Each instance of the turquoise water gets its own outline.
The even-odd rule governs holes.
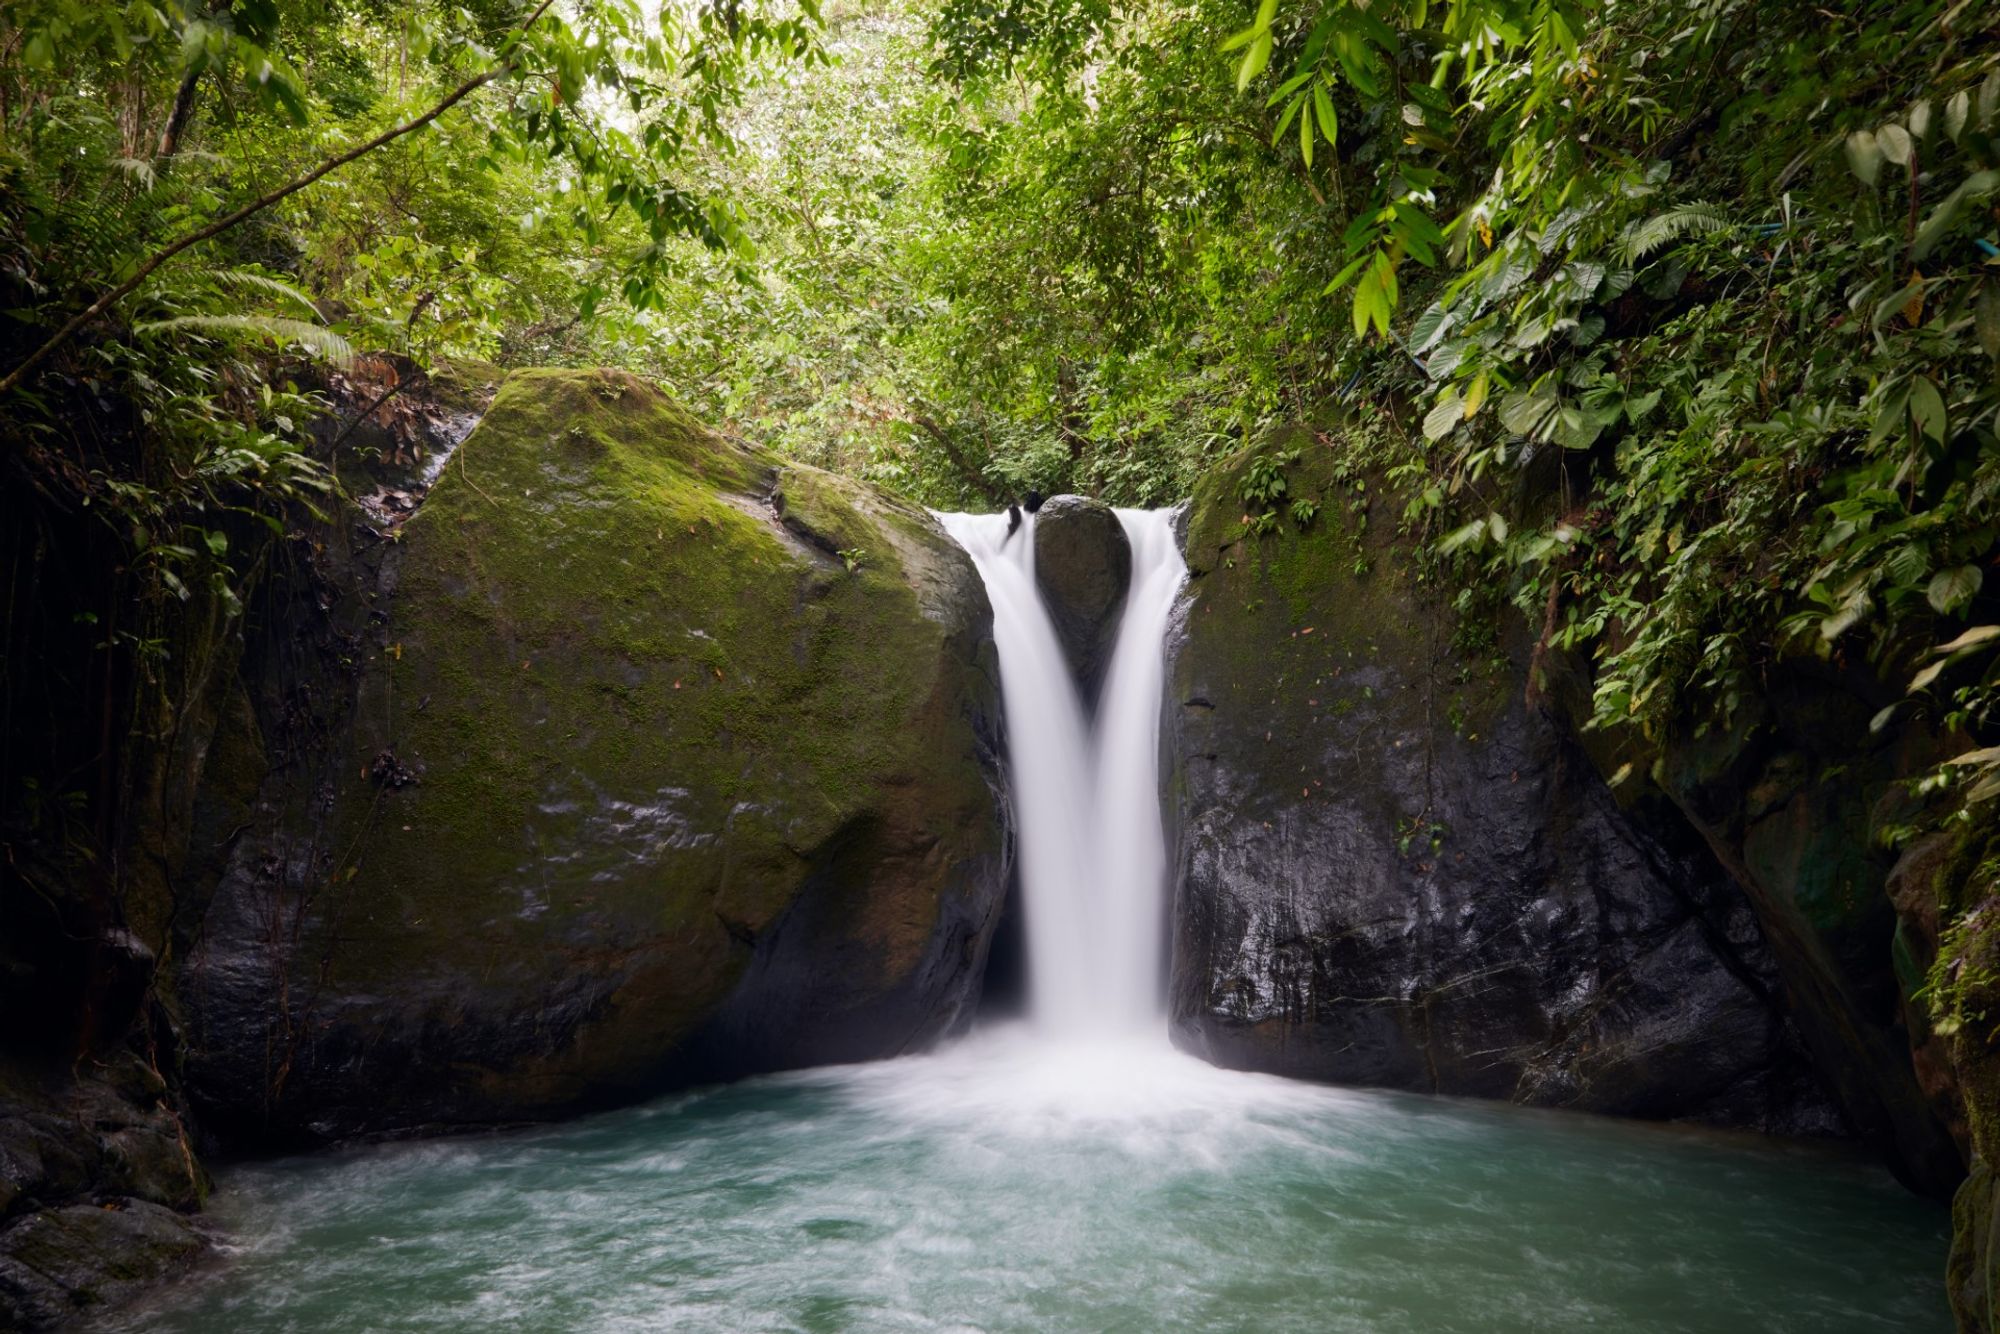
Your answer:
[[[222,1175],[212,1214],[231,1236],[228,1259],[116,1327],[168,1331],[366,1330],[1033,1331],[1947,1331],[1942,1281],[1947,1218],[1875,1169],[1830,1153],[1735,1136],[1498,1106],[1335,1089],[1215,1070],[1159,1047],[1050,1047],[1011,1029],[980,1036],[936,1056],[750,1080],[548,1130],[381,1147],[235,1168]]]

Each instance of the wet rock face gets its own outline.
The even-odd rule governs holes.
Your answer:
[[[182,1213],[198,1206],[208,1184],[183,1134],[181,1116],[163,1079],[131,1050],[112,1050],[79,1062],[75,1071],[0,1065],[0,1329],[52,1328],[122,1301],[191,1263],[206,1245]]]
[[[0,1231],[0,1329],[46,1329],[68,1324],[78,1318],[129,1300],[154,1284],[190,1267],[207,1245],[185,1217],[144,1200],[116,1199],[98,1203],[81,1203],[30,1215]]]
[[[1522,676],[1504,660],[1454,653],[1447,619],[1434,615],[1364,526],[1389,529],[1394,512],[1323,472],[1312,449],[1292,468],[1291,492],[1319,503],[1316,524],[1255,537],[1240,523],[1239,458],[1203,483],[1188,518],[1189,587],[1168,646],[1169,815],[1177,829],[1172,1012],[1177,1042],[1224,1064],[1303,1077],[1653,1117],[1681,1117],[1788,1132],[1837,1133],[1842,1120],[1818,1085],[1780,1001],[1776,969],[1746,899],[1695,840],[1657,838],[1620,808],[1584,757],[1523,697]]]
[[[889,1055],[929,1041],[968,1017],[1007,874],[997,687],[986,598],[970,561],[926,514],[857,484],[717,439],[644,382],[607,372],[518,372],[393,544],[360,560],[323,639],[256,650],[245,672],[266,773],[174,987],[189,1024],[188,1078],[210,1124],[242,1138],[292,1141],[547,1116],[696,1079],[809,1063]]]
[[[1130,543],[1110,506],[1079,496],[1061,495],[1045,501],[1035,515],[1034,554],[1036,582],[1086,707],[1094,707],[1116,637],[1132,574]]]

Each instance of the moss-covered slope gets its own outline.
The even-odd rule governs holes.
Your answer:
[[[380,567],[379,592],[354,649],[361,663],[351,716],[322,747],[324,766],[274,766],[255,836],[240,840],[178,991],[192,1021],[194,1080],[212,1111],[280,1133],[326,1134],[533,1116],[699,1076],[896,1052],[945,1030],[965,1011],[1002,891],[1005,843],[993,742],[999,721],[985,599],[970,563],[926,515],[855,484],[717,438],[645,382],[610,372],[538,371],[513,374]]]

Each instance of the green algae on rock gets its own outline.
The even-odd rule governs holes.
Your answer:
[[[260,800],[260,827],[238,842],[178,986],[191,1023],[191,1080],[212,1115],[272,1136],[308,1138],[537,1117],[698,1078],[895,1053],[923,1043],[966,1019],[1004,887],[1006,848],[989,609],[971,563],[924,512],[857,484],[715,436],[650,385],[620,372],[515,372],[382,561],[349,710],[310,764],[274,767]]]

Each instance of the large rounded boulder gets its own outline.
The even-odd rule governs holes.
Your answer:
[[[1085,706],[1093,707],[1110,659],[1131,580],[1132,560],[1129,542],[1115,512],[1102,502],[1075,495],[1059,495],[1044,502],[1034,518],[1034,567],[1037,584]]]
[[[971,563],[926,513],[858,484],[717,437],[645,382],[609,371],[516,372],[395,539],[352,563],[373,577],[328,578],[334,628],[312,643],[280,636],[251,654],[244,724],[217,743],[257,757],[263,769],[173,987],[190,1035],[189,1079],[212,1124],[252,1138],[309,1139],[546,1116],[702,1078],[900,1053],[967,1020],[1007,877],[997,686],[986,597]]]

